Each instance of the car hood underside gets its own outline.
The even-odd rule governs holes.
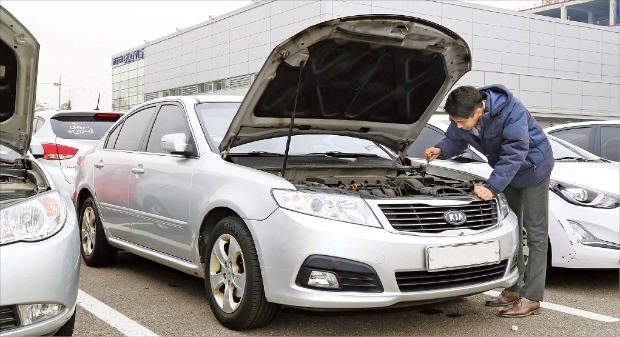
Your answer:
[[[402,151],[403,147],[416,138],[449,89],[471,67],[469,47],[458,35],[439,25],[417,18],[381,15],[377,16],[361,16],[336,19],[313,26],[284,41],[273,50],[252,85],[220,146],[221,151],[256,140],[288,135],[294,111],[292,134],[324,133],[345,135],[372,140],[396,151]]]

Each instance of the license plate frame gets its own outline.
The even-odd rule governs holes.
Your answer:
[[[426,261],[427,271],[434,272],[474,267],[479,266],[496,264],[501,261],[501,251],[499,241],[495,240],[478,242],[471,243],[436,246],[432,246],[426,247]]]

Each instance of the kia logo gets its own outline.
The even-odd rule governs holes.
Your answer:
[[[448,224],[456,226],[465,223],[467,219],[465,213],[459,210],[450,210],[446,212],[445,212],[443,216],[443,218]]]

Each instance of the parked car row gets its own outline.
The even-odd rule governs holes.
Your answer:
[[[12,97],[15,109],[0,111],[2,129],[1,200],[1,330],[3,335],[71,334],[74,325],[80,253],[88,267],[112,265],[119,250],[130,252],[203,279],[212,313],[223,325],[232,329],[249,329],[270,323],[282,305],[321,310],[369,308],[439,301],[512,285],[517,280],[516,255],[520,243],[517,220],[501,193],[487,202],[474,196],[473,186],[486,180],[491,170],[484,157],[471,148],[463,155],[431,166],[417,160],[427,143],[433,146],[447,128],[446,120],[430,118],[454,83],[471,69],[470,49],[460,36],[440,25],[412,17],[376,15],[335,19],[306,29],[275,47],[245,97],[204,95],[160,98],[139,105],[126,113],[44,111],[33,115],[34,97],[24,97],[35,84],[38,43],[11,15],[9,25],[2,24],[2,64],[10,64],[0,90],[1,98]],[[556,161],[550,198],[551,265],[560,267],[618,268],[618,166],[552,137]],[[38,160],[26,154],[32,133],[36,137]],[[586,164],[591,177],[575,176]],[[16,47],[14,41],[24,33],[27,42]],[[33,266],[24,272],[24,255]],[[377,66],[395,71],[376,72]]]

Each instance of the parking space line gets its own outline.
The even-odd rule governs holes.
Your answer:
[[[80,289],[79,288],[78,293],[77,301],[80,306],[122,333],[126,336],[158,336],[158,335],[136,322],[88,294]]]
[[[611,323],[620,321],[620,319],[613,317],[595,313],[579,309],[569,307],[548,302],[541,302],[540,304],[542,308],[544,308],[561,312],[594,320]],[[490,296],[495,297],[499,296],[501,293],[497,291],[487,291],[483,293]]]

